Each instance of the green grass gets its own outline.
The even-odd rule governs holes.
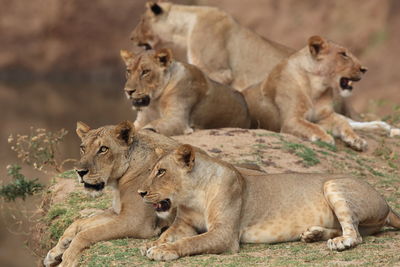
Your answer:
[[[103,210],[111,206],[111,196],[108,194],[104,194],[98,198],[94,198],[88,195],[82,190],[78,190],[70,193],[64,202],[59,203],[52,205],[44,219],[45,223],[47,224],[49,229],[47,238],[44,240],[49,240],[53,243],[57,242],[67,227],[73,222],[80,217],[79,212],[85,209],[90,208],[99,209]]]
[[[56,177],[65,178],[76,178],[77,176],[76,171],[74,170],[68,170],[66,171],[61,173]]]
[[[333,152],[337,152],[338,150],[336,146],[322,141],[314,141],[316,142],[312,142],[321,148],[323,148]]]
[[[314,150],[302,144],[289,142],[287,141],[283,141],[283,148],[287,150],[292,152],[303,160],[304,165],[309,166],[313,166],[319,163],[320,163],[320,161],[317,156],[317,155],[314,151]]]

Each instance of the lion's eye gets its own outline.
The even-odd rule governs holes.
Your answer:
[[[345,52],[341,52],[339,53],[342,57],[347,59],[348,57],[347,53]]]
[[[161,168],[157,170],[157,174],[155,175],[159,176],[163,175],[166,171],[166,169]]]
[[[85,153],[85,146],[81,145],[80,148],[81,153]]]
[[[126,69],[125,77],[128,79],[131,74],[131,70],[130,69]]]
[[[144,69],[143,71],[142,69],[141,76],[144,76],[150,72],[151,71],[147,69]]]
[[[108,151],[109,149],[109,148],[105,146],[101,146],[99,150],[99,153],[104,153]]]

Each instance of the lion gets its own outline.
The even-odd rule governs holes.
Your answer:
[[[134,123],[136,129],[147,128],[153,129],[158,133],[169,136],[173,135],[190,134],[196,129],[204,129],[230,127],[249,128],[250,124],[250,119],[247,105],[243,96],[240,92],[233,90],[227,86],[210,80],[200,69],[193,65],[176,61],[169,49],[161,49],[156,51],[150,50],[136,54],[126,51],[121,51],[121,56],[125,62],[127,69],[127,80],[124,90],[128,99],[132,100],[133,107],[137,110],[137,117]]]
[[[285,59],[273,69],[269,76],[260,84],[247,88],[243,92],[249,107],[253,128],[262,128],[274,131],[288,133],[313,141],[320,140],[331,144],[335,143],[333,137],[328,132],[339,138],[352,148],[359,151],[367,150],[367,142],[356,134],[345,117],[335,112],[333,107],[335,94],[340,94],[343,98],[352,94],[353,82],[359,81],[361,77],[367,70],[348,49],[318,36],[313,36],[309,38],[307,46]]]
[[[117,125],[101,127],[97,129],[92,129],[82,122],[78,122],[76,131],[82,142],[80,147],[81,153],[81,158],[76,168],[80,180],[86,189],[92,191],[102,191],[106,185],[114,189],[113,203],[111,209],[95,216],[78,220],[70,225],[59,240],[56,246],[49,251],[44,261],[45,266],[53,266],[61,262],[61,266],[76,266],[79,259],[78,255],[82,250],[94,243],[105,240],[127,237],[142,238],[149,238],[159,235],[162,229],[171,224],[175,216],[172,210],[162,218],[156,216],[154,209],[144,204],[136,192],[147,177],[160,156],[160,149],[166,152],[178,147],[177,142],[171,139],[147,130],[136,132],[132,122],[126,121]]]
[[[181,145],[180,147],[164,156],[157,163],[145,183],[138,192],[145,202],[156,207],[162,205],[177,209],[177,215],[172,225],[155,241],[148,242],[140,249],[142,254],[153,260],[171,260],[190,255],[209,253],[239,252],[239,243],[274,243],[300,240],[304,242],[327,240],[328,249],[340,251],[354,247],[362,242],[362,236],[369,235],[377,232],[385,225],[400,228],[400,216],[394,213],[380,194],[364,181],[343,175],[309,174],[267,174],[252,170],[238,169],[227,163],[209,156],[203,152],[195,149],[189,145]]]
[[[276,65],[296,51],[293,49],[263,37],[241,25],[229,14],[215,7],[182,5],[165,2],[146,2],[146,10],[139,22],[131,34],[131,39],[135,47],[142,47],[146,49],[157,49],[167,47],[172,49],[174,55],[179,61],[186,62],[197,66],[213,80],[228,85],[237,90],[241,91],[264,80]],[[335,109],[339,113],[356,120],[360,119],[359,115],[352,107],[350,101],[337,95]]]

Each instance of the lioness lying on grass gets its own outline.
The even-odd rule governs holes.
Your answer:
[[[81,158],[77,166],[77,171],[80,180],[88,191],[101,191],[106,186],[111,186],[114,190],[113,205],[111,209],[92,217],[77,220],[67,228],[55,247],[49,251],[44,261],[45,266],[54,266],[61,262],[62,266],[75,266],[79,260],[79,254],[87,247],[97,242],[107,240],[127,237],[142,238],[150,238],[158,235],[163,227],[170,225],[176,214],[169,212],[170,217],[166,216],[162,219],[157,217],[154,209],[144,204],[138,195],[137,191],[161,155],[156,153],[157,148],[166,152],[178,147],[178,143],[171,139],[147,130],[136,132],[131,122],[126,121],[116,125],[101,127],[97,129],[92,129],[82,122],[78,122],[76,131],[82,142],[81,147]]]
[[[320,140],[334,145],[334,139],[328,132],[341,139],[353,149],[364,151],[367,147],[367,142],[355,133],[346,118],[334,111],[334,95],[339,94],[345,97],[351,95],[353,87],[353,82],[359,81],[367,70],[349,50],[319,36],[314,36],[309,38],[307,46],[285,59],[275,67],[264,81],[243,91],[248,104],[253,127],[288,133],[313,141]]]
[[[156,164],[149,177],[139,191],[145,202],[157,207],[162,205],[166,211],[177,206],[177,213],[174,223],[160,237],[157,241],[147,243],[141,250],[142,254],[153,260],[173,260],[184,256],[207,253],[221,253],[226,251],[239,252],[239,242],[252,243],[272,243],[299,240],[306,242],[328,240],[327,244],[330,249],[341,251],[353,247],[362,242],[362,235],[371,235],[386,225],[400,228],[400,217],[393,212],[383,198],[366,182],[343,175],[309,174],[267,174],[245,169],[239,171],[229,164],[211,157],[189,145],[182,145],[175,151],[165,156]]]
[[[229,127],[249,128],[250,120],[247,105],[242,94],[225,85],[220,84],[211,80],[196,66],[174,60],[170,50],[165,49],[155,51],[151,50],[140,53],[136,55],[126,51],[121,51],[121,56],[126,63],[127,73],[127,81],[124,89],[127,97],[132,100],[132,104],[137,111],[137,117],[134,123],[136,129],[147,128],[153,129],[157,132],[168,136],[193,133],[193,129],[203,129]]]

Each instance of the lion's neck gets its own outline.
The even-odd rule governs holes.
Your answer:
[[[164,42],[171,42],[175,44],[187,44],[187,39],[195,23],[197,16],[195,12],[191,9],[186,6],[176,5],[172,5],[168,13],[168,17],[160,22],[153,26],[156,33],[164,39]]]
[[[167,77],[166,82],[162,91],[165,93],[168,92],[176,87],[179,82],[181,82],[184,77],[187,70],[184,64],[178,61],[173,61],[171,65],[169,67],[169,77]]]
[[[309,54],[308,47],[306,47],[291,56],[288,64],[288,68],[290,68],[294,71],[290,71],[290,73],[298,73],[298,77],[296,77],[299,82],[305,85],[304,88],[308,88],[309,94],[314,100],[319,98],[324,95],[332,89],[329,83],[329,76],[327,79],[327,74],[318,69],[314,61]]]
[[[126,172],[118,180],[117,187],[120,195],[115,194],[115,202],[118,203],[118,197],[120,202],[127,203],[133,203],[136,201],[142,201],[138,193],[137,192],[139,188],[148,177],[152,169],[158,160],[160,158],[155,151],[156,148],[159,148],[166,152],[169,152],[177,146],[177,142],[170,138],[152,132],[148,130],[142,130],[137,132],[135,136],[134,141],[130,149],[129,159],[129,166]]]

